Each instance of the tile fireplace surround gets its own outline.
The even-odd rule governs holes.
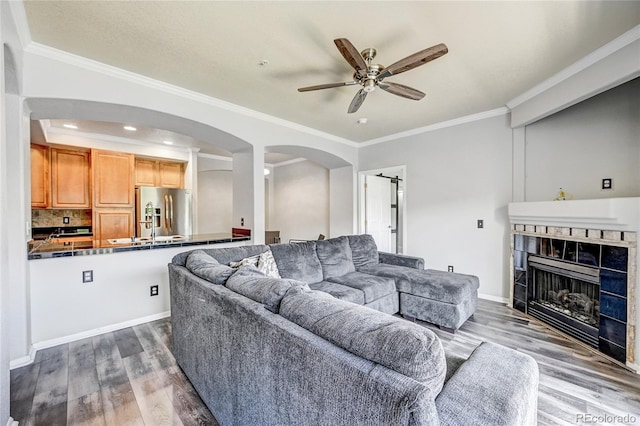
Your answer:
[[[639,263],[637,244],[637,237],[640,232],[640,197],[600,199],[509,203],[508,210],[511,226],[511,285],[510,306],[513,307],[515,266],[514,257],[515,249],[514,244],[515,236],[519,235],[595,244],[606,246],[626,247],[628,251],[627,285],[626,365],[640,375],[640,367],[637,357],[640,352],[640,330],[637,324],[637,313],[640,309],[640,299],[637,292],[640,288]]]

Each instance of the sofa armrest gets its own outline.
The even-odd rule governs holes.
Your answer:
[[[378,252],[379,256],[379,262],[381,263],[399,266],[403,266],[412,268],[417,269],[424,269],[424,259],[419,257],[414,257],[405,255],[383,252]]]
[[[532,357],[514,350],[492,343],[484,342],[478,347],[445,384],[436,401],[439,419],[443,425],[500,425],[504,426],[537,425],[537,408],[539,373],[537,364]]]

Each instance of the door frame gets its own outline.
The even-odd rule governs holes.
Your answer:
[[[357,193],[358,205],[357,211],[358,219],[358,233],[361,234],[365,232],[365,175],[376,175],[381,173],[384,175],[393,174],[397,174],[400,179],[404,181],[403,196],[402,223],[402,250],[399,254],[404,254],[408,252],[407,225],[407,192],[408,184],[407,179],[406,164],[393,167],[389,167],[360,171],[358,173],[358,195]]]

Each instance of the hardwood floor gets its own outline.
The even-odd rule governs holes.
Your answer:
[[[39,351],[34,363],[11,371],[11,415],[21,425],[150,425],[214,425],[218,424],[177,365],[170,351],[171,324],[169,318]],[[640,376],[631,372],[515,311],[495,302],[481,300],[474,316],[453,335],[424,323],[418,323],[435,331],[441,339],[446,351],[466,357],[483,341],[492,341],[531,355],[537,360],[540,370],[538,413],[539,425],[597,424],[624,424],[623,420],[614,416],[635,416],[634,424],[640,424]],[[586,415],[608,417],[587,421]]]

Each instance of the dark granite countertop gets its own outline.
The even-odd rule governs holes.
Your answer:
[[[91,241],[87,242],[79,242],[59,243],[31,240],[28,245],[28,260],[62,257],[96,255],[132,251],[193,246],[200,245],[217,244],[251,240],[251,236],[234,236],[230,233],[215,233],[213,234],[206,234],[194,235],[173,241],[156,241],[130,242],[115,244],[105,241],[101,241],[98,245]]]

